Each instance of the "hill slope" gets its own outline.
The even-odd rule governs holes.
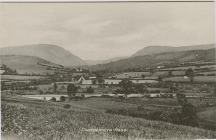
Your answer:
[[[173,52],[169,52],[157,54],[147,55],[142,56],[130,57],[131,58],[121,60],[106,64],[102,64],[89,67],[91,68],[89,69],[96,70],[105,70],[117,72],[118,71],[122,71],[130,68],[150,67],[158,65],[161,65],[169,63],[178,63],[194,61],[215,61],[215,49],[211,49],[207,50],[193,50],[189,51]]]
[[[117,139],[121,140],[126,139],[130,140],[137,139],[179,139],[212,138],[216,137],[215,131],[211,131],[197,128],[193,127],[189,127],[180,125],[176,125],[168,123],[135,118],[125,116],[113,115],[105,113],[84,108],[86,106],[79,106],[74,102],[70,109],[63,109],[64,103],[55,103],[44,101],[29,99],[18,97],[6,97],[2,96],[2,136],[6,136],[10,135],[19,137],[23,140],[28,139],[63,139],[67,140],[76,139],[94,140],[105,139]],[[103,131],[105,130],[115,130],[113,131]]]
[[[23,74],[27,73],[30,74],[34,73],[37,74],[41,74],[52,73],[52,71],[45,69],[47,68],[39,64],[44,64],[52,66],[59,67],[59,65],[53,63],[38,57],[32,56],[13,55],[0,55],[0,58],[1,64],[4,64],[13,69],[16,69],[19,74]]]
[[[166,46],[149,46],[137,51],[136,53],[132,55],[132,57],[136,56],[140,56],[154,54],[166,52],[176,52],[180,51],[195,50],[205,50],[213,48],[215,48],[215,44],[204,44],[206,45],[201,45],[185,46],[178,47]]]
[[[113,58],[105,60],[85,60],[85,62],[89,65],[103,64],[104,64],[116,61],[123,59],[126,59],[128,57],[117,57]]]
[[[32,56],[36,56],[44,59],[54,63],[66,66],[74,66],[87,64],[85,62],[78,57],[74,55],[68,51],[60,47],[55,45],[43,44],[38,44],[36,45],[28,45],[22,46],[10,47],[0,48],[0,55],[21,55]]]

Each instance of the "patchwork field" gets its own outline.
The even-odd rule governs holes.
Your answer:
[[[194,78],[194,82],[202,83],[215,82],[216,82],[216,76],[195,76]],[[188,78],[186,78],[182,76],[180,77],[176,77],[164,78],[163,81],[167,81],[178,82],[190,82],[190,79]]]
[[[18,75],[1,75],[1,79],[4,80],[30,80],[34,79],[47,78],[44,76],[32,76]]]
[[[86,106],[83,104],[78,104],[72,101],[70,109],[64,108],[65,103],[56,103],[44,101],[28,99],[19,97],[4,96],[2,99],[2,132],[3,138],[8,138],[8,135],[24,140],[35,139],[63,139],[67,140],[72,139],[90,139],[94,140],[101,139],[131,139],[164,138],[178,138],[182,139],[187,138],[216,138],[216,132],[197,128],[178,125],[157,121],[153,121],[142,119],[117,115],[113,115],[105,113],[99,110],[93,110],[94,103],[92,106]],[[101,99],[101,108],[105,108],[102,103],[106,103]],[[115,102],[114,106],[119,106]]]
[[[204,111],[198,113],[198,114],[200,117],[202,119],[210,121],[216,124],[216,107],[210,107]]]
[[[214,106],[215,107],[210,107],[205,109],[205,110],[198,113],[198,117],[199,117],[201,122],[203,126],[209,127],[214,129],[215,127],[216,129],[216,107]]]

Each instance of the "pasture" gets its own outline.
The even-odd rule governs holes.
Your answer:
[[[63,139],[67,140],[74,139],[86,140],[87,139],[91,140],[102,139],[126,139],[130,140],[135,139],[171,139],[176,138],[183,139],[206,138],[216,138],[216,132],[192,127],[177,125],[172,124],[158,121],[153,121],[142,119],[129,117],[118,115],[113,115],[105,113],[95,110],[90,110],[87,108],[82,108],[77,105],[71,104],[71,108],[67,109],[63,107],[63,103],[56,103],[45,101],[26,99],[27,98],[6,96],[2,98],[2,133],[3,139],[9,135],[22,140],[37,139],[41,140],[50,139]],[[91,131],[92,129],[98,131]],[[104,130],[106,131],[99,131]]]
[[[216,76],[195,76],[194,78],[194,82],[201,83],[211,83],[216,82]],[[178,76],[174,77],[164,78],[163,81],[178,82],[190,82],[190,78],[181,76]]]
[[[198,113],[198,116],[200,120],[200,125],[204,128],[209,128],[213,130],[216,130],[216,106],[212,107],[210,107],[206,108],[202,111]]]
[[[210,107],[205,109],[205,110],[198,113],[199,118],[205,120],[211,121],[212,123],[216,124],[216,106],[212,107]]]
[[[47,78],[44,76],[32,76],[18,75],[1,75],[1,80],[31,80],[36,79]]]

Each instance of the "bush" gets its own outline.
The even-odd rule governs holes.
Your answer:
[[[112,96],[108,95],[103,95],[100,97],[107,98],[112,98]]]
[[[39,90],[39,94],[43,94],[43,91],[41,90]]]
[[[83,95],[82,96],[78,96],[70,97],[70,100],[77,100],[75,101],[80,100],[81,100],[85,98]]]
[[[49,100],[55,102],[56,102],[56,98],[54,97],[53,97]]]
[[[87,93],[94,93],[94,89],[92,87],[88,87],[87,89]]]
[[[196,108],[191,104],[189,103],[185,103],[182,105],[181,118],[181,123],[185,125],[196,126],[198,126],[198,121]]]
[[[175,109],[163,111],[157,110],[149,110],[144,108],[146,107],[142,106],[138,106],[138,110],[117,109],[110,109],[106,110],[106,113],[122,115],[134,117],[142,118],[150,120],[157,120],[162,121],[169,122],[177,124],[180,124],[192,126],[197,126],[197,118],[195,114],[194,108],[190,105],[186,104],[184,108],[183,106],[183,110],[175,108]]]
[[[215,76],[216,74],[214,73],[210,73],[212,74],[207,74],[207,76]]]
[[[72,106],[70,104],[66,104],[65,103],[64,108],[68,109]]]
[[[66,97],[64,96],[60,96],[60,101],[64,102],[66,99]]]

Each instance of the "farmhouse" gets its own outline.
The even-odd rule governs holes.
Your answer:
[[[161,97],[161,94],[157,93],[153,93],[149,94],[149,97],[153,98],[160,97]]]
[[[129,81],[133,81],[131,82],[135,84],[139,84],[152,83],[158,83],[158,81],[153,79],[132,79]]]
[[[125,73],[121,73],[113,76],[111,76],[117,79],[121,79],[132,78],[141,78],[147,76],[151,75],[150,74],[149,72],[123,72]]]
[[[81,84],[86,85],[92,85],[93,83],[92,79],[86,79],[82,81]]]
[[[154,79],[144,79],[138,78],[136,79],[134,78],[129,80],[133,82],[131,83],[138,84],[153,83],[158,83],[158,81]],[[121,79],[104,79],[104,84],[109,85],[117,85],[123,80]]]
[[[79,76],[88,76],[89,74],[88,73],[80,72],[75,72],[71,75],[74,77]]]
[[[87,77],[81,76],[78,80],[77,82],[80,84],[84,85],[88,85],[97,84],[97,82],[96,77]]]
[[[5,71],[6,70],[0,69],[0,74],[3,74]]]
[[[115,85],[119,84],[122,80],[120,79],[104,79],[104,84],[111,85]]]
[[[6,71],[5,70],[1,65],[0,67],[0,74],[2,74]]]

